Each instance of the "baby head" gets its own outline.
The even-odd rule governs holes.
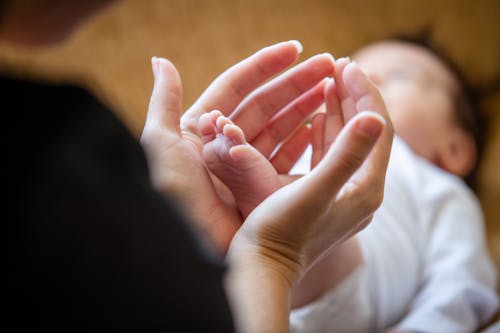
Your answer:
[[[461,77],[450,64],[429,48],[416,43],[393,40],[373,43],[359,50],[354,56],[359,65],[378,87],[385,101],[397,135],[405,141],[413,151],[443,169],[458,176],[466,178],[474,169],[478,158],[479,146],[481,132],[479,128],[479,113]]]

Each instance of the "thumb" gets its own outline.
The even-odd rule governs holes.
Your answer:
[[[146,118],[146,122],[145,127],[149,124],[159,124],[166,127],[171,130],[179,131],[179,119],[182,107],[182,83],[178,72],[174,65],[169,60],[162,58],[154,57],[151,59],[154,78],[154,85],[148,111]]]
[[[311,173],[321,185],[320,191],[328,192],[333,197],[347,181],[351,176],[363,163],[379,138],[386,123],[385,119],[377,113],[368,111],[364,111],[359,113],[343,128],[324,158]]]

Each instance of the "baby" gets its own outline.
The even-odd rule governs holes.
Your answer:
[[[384,201],[368,227],[314,266],[305,276],[297,288],[295,306],[291,316],[291,331],[296,332],[473,332],[486,323],[498,307],[498,296],[495,291],[495,271],[485,245],[482,214],[476,198],[461,179],[471,174],[477,161],[480,130],[474,120],[474,109],[467,99],[461,81],[442,59],[425,47],[401,41],[387,41],[369,45],[356,53],[356,60],[380,91],[392,120],[396,133],[387,176]],[[215,111],[200,120],[200,128],[205,144],[204,152],[208,167],[230,188],[243,215],[248,215],[258,203],[280,186],[278,175],[270,163],[247,143],[238,127]],[[306,153],[291,172],[300,174],[308,172],[310,159]],[[349,97],[339,100],[343,115],[353,102]],[[336,86],[342,86],[342,65],[335,73]],[[328,274],[333,269],[344,273],[336,276]],[[312,161],[316,154],[313,144]]]
[[[295,331],[320,332],[329,330],[324,327],[342,327],[341,332],[474,332],[488,321],[498,307],[498,296],[495,291],[496,273],[486,247],[483,218],[477,199],[460,178],[466,178],[473,172],[478,159],[481,132],[475,109],[458,74],[439,56],[428,48],[412,43],[397,41],[386,41],[368,45],[354,54],[358,63],[380,90],[395,128],[396,136],[388,169],[384,201],[375,215],[372,223],[356,237],[362,252],[364,264],[339,286],[333,288],[319,300],[292,312],[292,326]],[[304,172],[308,169],[299,162],[294,172]]]

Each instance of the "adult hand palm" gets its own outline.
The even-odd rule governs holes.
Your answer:
[[[203,239],[218,251],[224,251],[230,242],[232,237],[241,224],[241,217],[229,200],[230,196],[218,194],[228,193],[221,188],[217,189],[211,175],[206,167],[201,153],[202,143],[199,137],[188,127],[181,131],[180,118],[182,99],[182,91],[180,78],[175,67],[167,60],[153,58],[152,63],[155,76],[155,84],[145,125],[141,139],[149,163],[152,182],[160,192],[173,196],[176,202],[182,205],[185,211],[189,211],[190,217],[198,228]]]

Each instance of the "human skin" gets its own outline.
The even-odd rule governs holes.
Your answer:
[[[291,292],[291,288],[308,267],[327,250],[334,248],[369,223],[372,214],[381,202],[385,173],[392,140],[392,129],[388,121],[385,127],[379,118],[364,114],[359,114],[343,128],[326,156],[310,174],[276,191],[259,205],[248,217],[235,235],[228,252],[229,271],[227,277],[228,294],[239,330],[246,332],[260,331],[265,332],[287,332]],[[155,111],[150,108],[151,131],[163,134],[161,144],[166,148],[179,147],[185,152],[182,142],[186,143],[183,132],[176,119],[180,113],[180,102],[171,103],[172,99],[181,98],[176,92],[180,83],[160,78],[175,78],[173,65],[166,61],[160,61],[153,96],[158,92],[169,98],[159,100],[153,103]],[[350,99],[357,110],[379,110],[388,119],[380,99],[375,97],[373,86],[354,84],[362,74],[357,66],[346,66],[345,75],[351,86],[350,93],[342,98]],[[237,77],[246,84],[248,80],[234,73],[245,72],[244,67],[257,65],[254,61],[243,61],[224,74]],[[175,153],[177,163],[184,164],[181,159],[187,158],[192,171],[193,157]],[[158,154],[157,158],[166,158],[167,155]],[[207,182],[196,182],[200,185],[208,186]],[[259,52],[249,58],[263,55]],[[271,314],[274,320],[267,320]],[[360,166],[368,156],[367,162]],[[367,187],[375,191],[366,191]]]
[[[411,148],[415,153],[441,168],[460,177],[466,177],[475,166],[477,154],[473,138],[459,124],[454,112],[453,96],[459,92],[459,83],[456,77],[438,57],[425,48],[410,43],[395,41],[385,41],[372,44],[360,49],[354,56],[362,68],[380,90],[386,104],[396,132]]]
[[[277,172],[265,157],[245,141],[244,133],[229,119],[225,117],[218,111],[213,111],[200,118],[199,129],[204,145],[203,149],[205,161],[210,170],[229,187],[235,198],[236,203],[244,218],[248,216],[253,209],[268,196],[280,188],[282,184]],[[362,263],[362,257],[358,243],[353,238],[339,245],[336,249],[316,263],[294,288],[293,308],[309,303],[340,282]],[[343,109],[336,90],[345,92],[347,88],[342,76],[345,66],[350,62],[346,59],[339,59],[336,65],[335,74],[337,85],[330,79],[323,87],[326,101],[326,113],[316,114],[312,122],[312,146],[313,150],[311,163],[313,168],[321,161],[342,128],[358,111],[354,109],[352,104],[344,102]],[[372,85],[365,76],[360,76],[359,81],[364,80],[365,84]],[[380,100],[380,95],[374,90],[373,94]]]
[[[329,253],[335,253],[344,240],[352,235],[353,230],[347,231],[339,238],[339,225],[355,217],[354,207],[349,204],[345,207],[342,203],[345,195],[350,196],[350,190],[357,191],[356,181],[364,182],[362,159],[359,160],[358,169],[353,175],[346,175],[347,182],[339,187],[323,179],[317,183],[309,181],[324,170],[330,168],[331,175],[336,174],[334,170],[338,166],[338,171],[345,168],[345,160],[334,152],[341,146],[347,149],[344,152],[346,158],[350,154],[359,154],[363,155],[368,152],[362,148],[354,146],[348,147],[344,146],[345,132],[349,130],[350,126],[356,126],[358,120],[369,115],[363,112],[356,112],[338,134],[332,146],[318,165],[307,175],[274,193],[270,198],[277,196],[284,196],[283,204],[278,207],[272,207],[264,211],[273,222],[270,229],[259,230],[258,235],[265,239],[260,241],[267,245],[266,237],[273,241],[279,234],[278,230],[282,227],[288,229],[281,241],[277,242],[277,253],[273,254],[273,258],[284,256],[285,263],[290,260],[301,262],[311,260],[305,265],[299,265],[302,269],[294,274],[290,280],[290,284],[293,288],[306,271],[318,260]],[[376,104],[380,102],[371,86],[365,86],[363,97],[353,94],[353,103],[362,109],[366,101],[370,100],[370,110],[377,110]],[[362,74],[356,66],[346,66],[346,77],[350,87],[355,87]],[[273,298],[266,294],[266,288],[261,292],[255,292],[259,289],[244,290],[246,296],[268,302]],[[262,206],[266,207],[267,199],[252,212],[236,237],[242,233],[246,233],[247,228],[253,229],[250,220],[256,214],[262,214],[260,210]],[[273,213],[278,213],[280,209],[285,210],[290,209],[290,219],[285,221],[275,217]],[[324,214],[321,219],[324,229],[310,219],[315,213]],[[369,213],[358,226],[354,232],[359,231],[370,220]],[[288,250],[296,244],[301,253],[298,257]],[[306,237],[313,235],[316,231],[321,232],[321,237]],[[299,201],[305,206],[294,207],[295,200]],[[288,276],[279,270],[278,279]],[[383,104],[378,104],[383,109],[379,112],[384,112]],[[314,256],[309,250],[317,251]],[[329,207],[325,212],[323,204]],[[275,262],[272,267],[280,267]],[[238,251],[239,256],[246,254]],[[248,267],[240,267],[242,271]],[[251,239],[256,236],[251,233]],[[291,306],[291,300],[286,304]],[[287,312],[285,320],[288,322]],[[378,153],[375,148],[374,155]],[[259,259],[263,253],[259,253]],[[245,320],[251,320],[248,316]],[[349,89],[351,92],[356,89]]]
[[[203,153],[205,161],[210,171],[221,180],[230,190],[234,197],[239,210],[244,218],[262,201],[283,185],[277,171],[266,157],[246,141],[245,134],[230,118],[225,117],[220,111],[216,110],[201,116],[198,124],[200,136],[203,143]],[[323,157],[343,125],[343,114],[347,115],[352,111],[346,110],[341,110],[335,90],[334,80],[326,80],[324,84],[320,84],[315,89],[324,91],[325,98],[328,102],[324,113],[315,115],[312,121],[312,167],[316,166]],[[340,59],[336,71],[341,73],[347,63],[346,59]],[[336,74],[337,80],[342,81],[341,74]],[[325,138],[325,129],[329,136],[327,141]],[[329,129],[325,128],[328,123]]]
[[[277,171],[270,162],[258,151],[246,141],[243,131],[228,118],[218,111],[213,111],[200,117],[199,128],[203,144],[203,156],[209,170],[216,176],[228,187],[244,220],[257,205],[282,186],[282,182]]]
[[[279,43],[263,49],[229,69],[216,79],[195,103],[181,118],[164,119],[165,113],[157,106],[166,104],[165,97],[173,97],[182,98],[179,75],[172,64],[164,59],[153,59],[153,67],[156,79],[150,106],[141,140],[147,155],[153,182],[158,190],[175,196],[181,204],[186,203],[185,207],[205,239],[219,253],[225,252],[233,236],[243,221],[227,188],[207,170],[201,154],[203,144],[198,129],[198,121],[203,114],[212,110],[220,110],[233,118],[243,130],[248,139],[253,138],[252,145],[261,152],[271,151],[292,131],[302,123],[304,117],[313,112],[323,99],[314,88],[333,72],[333,60],[331,55],[325,54],[316,55],[268,81],[273,76],[290,66],[298,57],[300,49],[295,41]],[[164,143],[170,143],[170,133],[166,130],[160,131],[168,122],[180,122],[179,137],[167,147]],[[170,98],[168,108],[179,108],[180,101]],[[275,122],[272,116],[278,113],[287,121]],[[170,159],[163,158],[167,153],[177,157]],[[168,71],[158,77],[159,69]],[[279,133],[269,137],[268,132]],[[295,145],[290,145],[288,149],[294,149]],[[166,90],[169,85],[172,90]]]

